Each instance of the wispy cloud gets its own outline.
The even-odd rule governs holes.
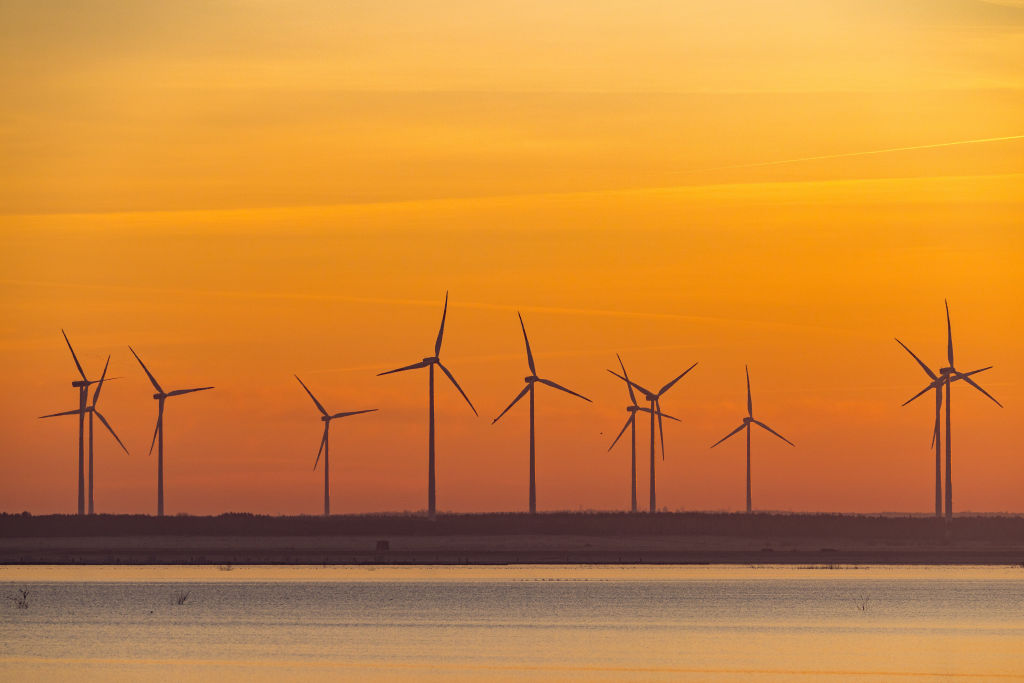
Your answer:
[[[687,170],[678,173],[692,173],[749,168],[764,167],[813,161],[876,155],[908,151],[932,149],[975,144],[992,143],[1024,139],[1024,134],[1008,136],[952,141],[939,143],[861,151],[812,156],[778,160]]]
[[[163,288],[9,279],[3,279],[0,284],[14,286],[132,292],[137,293],[182,296],[212,296],[275,300],[296,300],[439,308],[441,299],[427,299],[368,297],[298,292],[282,292],[173,288]],[[516,305],[498,303],[460,300],[457,305],[462,308],[511,312],[524,312],[548,314],[671,320],[692,322],[806,329],[834,332],[848,332],[839,328],[733,317],[689,315],[683,313],[576,307]]]

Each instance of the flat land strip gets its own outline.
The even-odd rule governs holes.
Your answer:
[[[434,521],[418,515],[341,515],[329,517],[276,517],[236,514],[212,517],[178,516],[160,518],[138,515],[52,516],[0,515],[0,564],[509,564],[532,563],[772,564],[831,565],[870,564],[965,564],[1024,565],[1024,516],[964,516],[947,523],[930,517],[902,516],[679,513],[638,514],[610,513],[545,513],[534,516],[517,514],[441,515]]]

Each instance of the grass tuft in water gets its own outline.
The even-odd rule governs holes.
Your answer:
[[[13,596],[7,595],[7,599],[13,601],[18,609],[27,609],[29,605],[28,600],[29,591],[23,588],[18,590],[18,595]]]

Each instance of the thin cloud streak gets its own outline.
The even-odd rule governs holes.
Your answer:
[[[675,183],[667,185],[646,185],[499,194],[473,194],[385,199],[329,204],[302,204],[256,205],[209,208],[166,209],[159,208],[116,211],[100,210],[40,212],[6,212],[0,209],[0,217],[11,219],[33,219],[59,217],[66,219],[106,217],[110,218],[149,217],[164,215],[184,219],[193,216],[257,214],[394,207],[515,200],[624,195],[690,190],[778,186],[812,186],[824,183],[849,185],[892,181],[1016,177],[1024,174],[999,172],[961,175],[887,176],[828,179],[773,180],[753,179],[744,181]],[[1024,135],[1007,137],[942,143],[915,147],[896,148],[726,166],[674,171],[668,175],[678,175],[753,167],[779,165],[821,159],[879,154],[907,150],[943,147],[990,141],[1024,139]]]
[[[907,151],[930,149],[975,144],[990,143],[1024,139],[1024,134],[1010,136],[954,141],[922,145],[891,148],[805,157],[716,167],[696,169],[677,172],[682,174],[725,170],[763,167],[821,160],[874,155]]]
[[[298,300],[426,307],[436,307],[439,302],[434,299],[410,299],[298,293],[218,290],[198,290],[178,288],[157,288],[114,285],[67,283],[23,280],[0,280],[0,284],[11,285],[80,289],[109,290],[150,294],[209,296],[287,300]],[[845,334],[855,332],[849,329],[803,324],[750,319],[608,309],[500,304],[485,302],[459,301],[457,307],[481,310],[579,315],[589,316],[671,320],[723,324],[734,324],[814,330]]]

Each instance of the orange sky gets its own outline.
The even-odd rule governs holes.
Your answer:
[[[707,447],[738,424],[745,407],[743,364],[750,363],[756,414],[798,445],[754,435],[754,506],[761,509],[928,512],[932,496],[931,402],[900,408],[925,377],[892,339],[896,335],[937,368],[945,355],[943,297],[950,298],[959,369],[996,366],[978,379],[1006,408],[957,386],[954,391],[954,491],[957,510],[1024,512],[1024,353],[1024,228],[1024,3],[951,0],[670,3],[597,1],[553,3],[369,3],[183,2],[170,5],[6,2],[0,10],[0,354],[0,511],[74,512],[77,480],[76,420],[37,420],[37,415],[75,407],[74,367],[59,332],[66,329],[89,373],[98,375],[107,354],[118,380],[104,389],[101,407],[133,453],[126,457],[105,434],[97,434],[96,506],[101,513],[155,510],[155,458],[146,455],[157,410],[150,386],[126,348],[131,343],[166,388],[216,384],[216,391],[168,400],[165,471],[167,512],[315,513],[321,509],[322,475],[311,470],[321,429],[315,408],[291,375],[297,372],[331,410],[382,409],[332,426],[332,511],[422,510],[426,501],[426,376],[423,372],[376,378],[377,372],[430,355],[445,289],[452,294],[443,357],[482,414],[476,419],[448,384],[438,383],[438,507],[454,511],[523,510],[527,502],[527,405],[519,405],[496,426],[489,421],[517,394],[527,369],[515,312],[523,311],[540,374],[590,396],[592,405],[543,388],[537,391],[539,509],[623,509],[629,505],[629,444],[605,451],[625,418],[626,393],[606,371],[619,351],[638,383],[660,385],[697,360],[700,364],[662,402],[683,423],[666,425],[667,460],[658,462],[659,504],[671,509],[740,510],[744,504],[743,440]]]

